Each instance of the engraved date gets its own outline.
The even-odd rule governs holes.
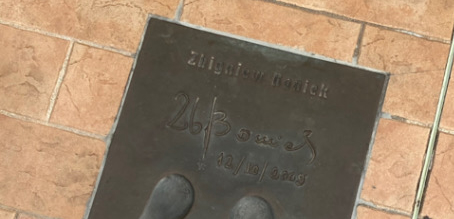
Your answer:
[[[270,169],[268,169],[269,164],[266,160],[263,165],[253,161],[248,160],[247,156],[243,156],[240,158],[236,158],[232,155],[221,152],[218,156],[216,161],[217,167],[223,169],[227,171],[231,171],[234,176],[241,174],[242,175],[256,176],[258,181],[258,182],[262,182],[266,176],[271,180],[275,181],[288,182],[292,183],[298,187],[302,187],[306,183],[306,179],[307,175],[293,171],[284,169],[280,169],[276,166]]]

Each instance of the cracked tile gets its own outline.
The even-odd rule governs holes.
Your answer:
[[[410,219],[410,217],[402,216],[403,215],[392,214],[385,212],[371,209],[363,206],[359,206],[357,210],[357,219]]]
[[[421,169],[430,129],[390,120],[381,119],[379,125],[374,144],[361,196],[363,200],[373,203],[379,206],[383,206],[408,212],[411,212]]]
[[[428,123],[433,122],[444,72],[445,65],[449,50],[449,45],[426,40],[408,35],[380,29],[368,26],[367,25],[362,43],[359,64],[370,67],[383,70],[391,73],[391,75],[382,111],[408,119]]]
[[[423,216],[427,216],[432,219],[439,219],[454,218],[454,186],[453,182],[454,176],[453,174],[454,170],[454,136],[450,135],[451,134],[440,133],[437,144],[433,167],[430,176],[423,205],[422,214]]]
[[[0,110],[6,110],[15,113],[28,116],[39,119],[45,119],[51,96],[66,55],[69,44],[70,43],[66,41],[16,29],[2,25],[0,25],[0,46],[2,53],[0,60]]]
[[[87,202],[93,189],[103,157],[105,146],[102,141],[84,137],[71,133],[40,125],[21,121],[0,115],[0,123],[2,127],[0,131],[0,204],[51,217],[70,219],[79,219],[83,216]]]
[[[205,0],[191,0],[186,2],[181,20],[214,29],[259,40],[295,48],[337,59],[347,61],[352,61],[353,52],[356,46],[358,36],[360,28],[359,24],[343,21],[290,8],[262,1],[222,0],[217,1]]]
[[[0,3],[0,19],[13,22],[51,32],[69,36],[102,44],[126,50],[130,52],[135,52],[141,37],[147,17],[149,13],[155,14],[167,17],[173,17],[180,0],[155,0],[151,1],[135,0],[121,0],[109,1],[87,0],[64,1],[58,0],[39,1],[17,0],[2,0]]]
[[[105,135],[109,132],[116,116],[131,68],[133,60],[128,57],[78,44],[75,44],[68,66],[68,70],[61,87],[50,122],[60,124],[98,134]]]
[[[360,20],[391,27],[413,31],[423,34],[448,40],[451,38],[451,30],[453,25],[454,1],[444,0],[405,0],[383,1],[357,0],[342,1],[322,0],[281,0],[281,1],[317,10],[329,12]]]

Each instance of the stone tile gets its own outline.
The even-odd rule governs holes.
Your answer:
[[[0,219],[14,219],[16,215],[16,213],[14,212],[4,210],[0,209]]]
[[[343,21],[290,8],[281,6],[263,1],[223,0],[214,1],[210,0],[187,0],[183,12],[182,20],[188,22],[210,28],[272,43],[293,47],[310,52],[346,61],[351,61],[359,33],[360,28],[359,24]]]
[[[379,206],[383,206],[408,212],[411,212],[422,165],[429,133],[430,129],[390,120],[382,119],[379,124],[372,152],[372,156],[368,168],[361,196],[363,200],[374,203]]]
[[[358,206],[357,211],[357,219],[408,219],[411,217],[401,216],[403,215],[392,214],[381,211],[371,209],[366,207],[360,206]]]
[[[0,204],[51,217],[70,219],[79,219],[83,216],[87,202],[92,192],[104,154],[105,146],[103,142],[41,125],[21,121],[0,115],[0,140]]]
[[[428,184],[423,205],[422,214],[427,216],[432,219],[441,219],[454,218],[454,174],[454,136],[448,134],[440,133],[437,144],[433,167]]]
[[[2,25],[0,25],[0,46],[2,54],[0,60],[0,109],[40,119],[44,119],[49,105],[50,97],[54,88],[68,49],[69,42],[62,40],[45,36],[38,34],[19,30]]]
[[[91,41],[105,45],[112,46],[134,52],[138,44],[146,22],[147,15],[150,13],[168,17],[173,17],[180,0],[155,0],[151,1],[137,0],[78,0],[68,1],[54,0],[40,1],[18,0],[2,0],[0,3],[0,19],[51,32],[74,37],[79,39]]]
[[[451,38],[451,34],[454,18],[454,1],[440,0],[412,0],[376,1],[354,0],[333,1],[331,0],[281,0],[281,1],[298,5],[304,7],[334,13],[348,17],[386,26],[402,29],[449,40]]]
[[[443,110],[440,126],[443,128],[453,131],[454,129],[454,76],[451,76],[449,83],[448,89]],[[454,75],[454,73],[451,74]]]
[[[68,66],[67,73],[61,87],[51,119],[52,122],[104,135],[108,133],[113,123],[116,116],[131,68],[133,60],[128,57],[98,49],[76,44],[74,47]]]
[[[449,45],[426,40],[408,35],[367,26],[362,43],[359,64],[386,71],[391,73],[390,79],[383,109],[386,112],[409,119],[429,123],[433,122],[444,72],[445,65],[449,50]]]

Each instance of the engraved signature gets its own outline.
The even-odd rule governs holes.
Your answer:
[[[200,97],[196,96],[191,96],[184,92],[178,92],[174,97],[174,101],[179,102],[179,106],[166,124],[168,128],[178,131],[187,131],[193,135],[203,135],[202,155],[202,159],[197,163],[199,171],[203,171],[206,166],[203,162],[209,149],[212,136],[221,137],[225,136],[232,131],[232,126],[228,119],[228,113],[217,108],[217,96],[213,97],[209,108],[200,112],[209,112],[206,116],[207,122],[200,122],[196,115],[199,108]],[[291,182],[298,187],[305,185],[307,175],[291,170],[283,169],[277,166],[268,169],[269,164],[266,160],[263,165],[250,161],[246,155],[235,159],[233,155],[222,152],[217,156],[217,166],[232,171],[232,175],[246,175],[258,177],[258,182],[262,182],[266,178],[277,181],[287,182]],[[251,142],[257,146],[268,147],[281,150],[292,153],[302,150],[304,148],[308,148],[311,154],[308,164],[313,163],[317,155],[315,146],[310,139],[313,133],[312,130],[302,130],[303,138],[298,141],[289,140],[280,135],[274,136],[261,133],[255,133],[247,128],[241,128],[235,133],[234,137],[239,144]]]
[[[313,163],[317,155],[315,148],[313,144],[310,139],[313,132],[310,130],[304,130],[303,133],[304,138],[302,143],[295,143],[291,141],[284,141],[285,143],[278,143],[283,141],[283,137],[282,136],[278,136],[275,138],[262,134],[256,134],[254,139],[254,143],[258,145],[268,146],[273,148],[282,147],[286,151],[290,152],[297,151],[305,147],[309,148],[311,152],[311,158],[308,164]],[[241,143],[247,142],[250,140],[253,133],[249,129],[241,128],[238,132],[236,136],[237,141]]]
[[[183,131],[189,128],[189,132],[194,135],[201,133],[203,126],[201,122],[195,122],[194,119],[197,108],[198,103],[201,98],[197,97],[192,101],[188,94],[182,92],[178,92],[174,98],[176,101],[180,100],[182,101],[182,105],[176,114],[166,125],[171,128],[179,131]],[[214,96],[208,122],[205,126],[204,132],[203,153],[202,158],[204,159],[208,150],[209,145],[212,133],[213,133],[213,126],[222,127],[217,129],[213,134],[218,137],[227,135],[231,131],[231,126],[227,120],[227,115],[225,112],[216,110],[216,105],[217,97]],[[192,103],[191,111],[188,118],[182,116],[187,114],[188,108]],[[179,121],[180,125],[176,125]]]
[[[203,153],[201,158],[204,159],[208,150],[212,134],[219,137],[227,135],[232,129],[231,125],[227,119],[227,113],[221,110],[216,110],[217,97],[214,97],[211,106],[208,122],[205,126],[200,122],[195,121],[195,116],[200,98],[196,97],[191,99],[187,93],[179,92],[175,95],[174,99],[181,102],[181,106],[173,118],[168,121],[167,126],[175,130],[182,131],[189,129],[189,132],[193,135],[197,135],[204,129]],[[285,151],[292,152],[297,151],[305,147],[309,148],[311,152],[311,157],[309,164],[313,163],[317,155],[315,148],[309,137],[314,133],[310,130],[304,130],[303,133],[304,138],[301,143],[297,143],[290,141],[283,141],[283,136],[278,136],[275,138],[262,134],[256,134],[254,140],[255,144],[262,146],[267,146],[275,148],[282,147]],[[246,128],[241,128],[236,135],[237,142],[243,143],[247,142],[251,139],[253,132]],[[212,128],[216,125],[216,129]]]

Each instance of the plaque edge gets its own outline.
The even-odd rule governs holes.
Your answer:
[[[365,179],[370,162],[372,156],[372,152],[375,141],[376,135],[377,135],[378,127],[380,121],[383,117],[383,107],[387,91],[388,86],[389,84],[390,76],[391,75],[387,74],[384,79],[384,81],[379,101],[373,130],[371,134],[371,138],[369,144],[366,156],[364,163],[364,169],[362,170],[361,177],[356,194],[356,199],[354,203],[351,219],[356,219],[357,217],[357,209],[359,205],[364,204],[364,202],[361,198],[361,194],[364,186]]]

